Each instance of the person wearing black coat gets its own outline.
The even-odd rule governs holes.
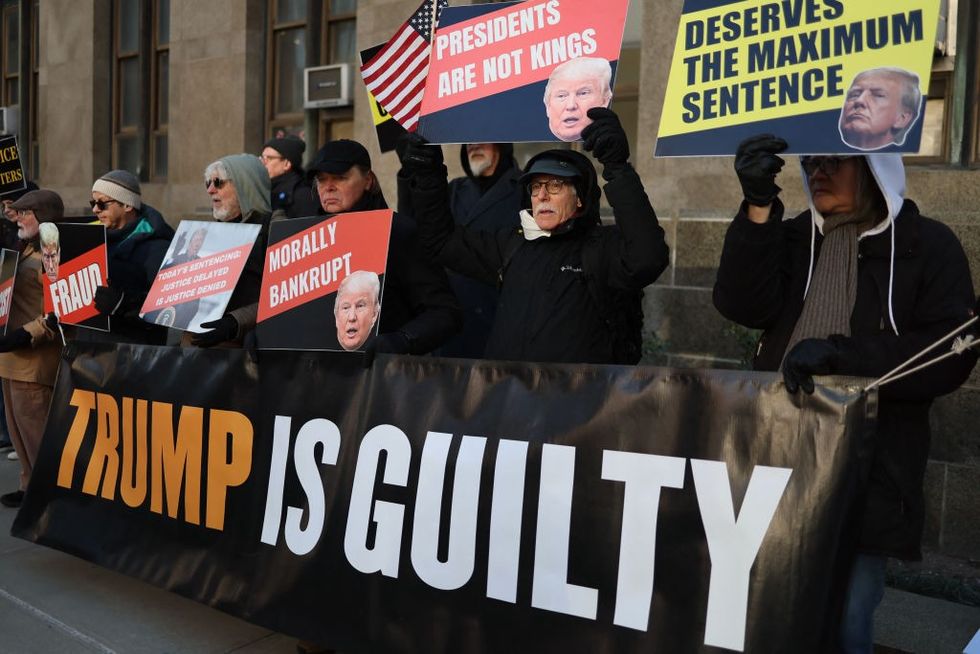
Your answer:
[[[378,335],[367,342],[364,350],[370,353],[425,354],[444,344],[459,331],[462,321],[461,311],[443,269],[427,260],[420,252],[417,242],[415,220],[396,212],[393,219],[386,269]],[[368,151],[357,141],[342,139],[329,142],[319,150],[309,168],[323,211],[328,215],[388,208],[377,179],[372,170]]]
[[[422,243],[431,256],[449,268],[489,284],[499,284],[500,292],[496,314],[485,354],[488,359],[549,362],[614,363],[614,347],[601,306],[591,288],[600,287],[603,293],[639,290],[654,282],[670,262],[663,231],[637,174],[630,165],[628,141],[615,113],[602,107],[589,110],[593,122],[584,133],[585,145],[604,166],[605,190],[617,224],[603,227],[599,217],[600,192],[594,167],[586,156],[570,150],[549,150],[529,160],[520,181],[524,188],[520,229],[505,228],[494,231],[478,231],[454,222],[440,149],[417,142],[409,146],[402,165],[409,177]]]
[[[734,161],[746,198],[727,232],[713,293],[715,305],[724,316],[744,326],[763,330],[753,366],[759,370],[783,370],[788,391],[814,392],[813,374],[841,374],[879,378],[969,319],[974,301],[969,265],[959,241],[947,226],[921,215],[915,203],[905,198],[905,175],[900,155],[875,154],[864,157],[805,157],[801,159],[811,209],[785,222],[775,177],[784,162],[776,154],[787,147],[783,140],[763,134],[742,143]],[[858,554],[848,584],[840,636],[843,651],[871,651],[873,614],[883,592],[886,556],[919,560],[924,516],[923,482],[930,441],[929,410],[934,398],[954,390],[966,380],[978,357],[969,351],[880,388],[877,435],[867,488],[857,505]]]
[[[513,157],[513,145],[508,143],[490,144],[481,143],[460,145],[460,160],[466,175],[449,181],[449,202],[452,215],[457,224],[476,230],[491,231],[503,228],[517,229],[520,222],[518,217],[521,207],[522,193],[519,182],[521,172]],[[449,280],[463,310],[464,320],[462,332],[435,353],[441,356],[472,358],[482,358],[494,319],[498,297],[496,284],[490,284],[449,270]],[[414,216],[409,178],[403,170],[398,176],[398,211],[402,214]]]
[[[319,204],[313,192],[310,182],[302,168],[302,158],[306,145],[304,141],[294,136],[270,138],[264,145],[260,158],[270,177],[271,187],[270,199],[272,211],[282,211],[287,218],[312,217],[321,213]]]
[[[169,247],[174,232],[156,209],[142,202],[140,185],[135,175],[123,170],[112,170],[101,177],[93,184],[91,205],[93,213],[106,228],[108,268],[108,285],[97,287],[94,297],[95,306],[99,312],[110,316],[110,332],[106,333],[91,329],[77,329],[76,336],[79,340],[102,341],[164,345],[167,340],[167,328],[143,321],[139,316],[140,310]]]

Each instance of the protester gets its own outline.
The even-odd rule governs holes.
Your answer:
[[[18,236],[25,244],[18,263],[6,335],[0,338],[0,373],[7,428],[21,465],[19,489],[0,496],[0,505],[16,508],[20,506],[37,458],[59,362],[60,342],[56,339],[53,322],[46,322],[43,314],[44,298],[42,258],[38,242],[40,224],[62,221],[64,210],[63,200],[54,191],[43,189],[29,192],[10,205],[17,215]]]
[[[975,300],[968,263],[960,243],[945,225],[921,215],[915,203],[905,198],[905,171],[900,156],[881,154],[853,157],[803,157],[801,161],[811,209],[785,222],[776,179],[784,161],[776,155],[788,146],[784,140],[763,134],[741,143],[734,162],[745,198],[727,233],[714,289],[714,304],[724,316],[742,325],[764,330],[754,362],[756,370],[782,370],[788,391],[814,392],[813,374],[843,374],[878,378],[967,320]],[[929,409],[933,398],[953,391],[967,378],[977,358],[975,352],[955,356],[880,389],[877,435],[867,491],[857,507],[860,535],[847,592],[840,636],[844,652],[872,652],[872,616],[883,594],[886,556],[919,560],[924,514],[923,479],[929,448]]]
[[[463,144],[460,149],[460,159],[466,175],[449,181],[449,197],[450,209],[456,223],[476,230],[487,231],[518,226],[522,192],[518,181],[521,173],[513,157],[513,145],[504,143],[496,144]],[[493,322],[497,299],[497,286],[449,271],[449,280],[463,310],[464,319],[462,332],[437,351],[440,356],[482,358]],[[408,177],[401,171],[398,176],[399,213],[414,215]]]
[[[531,158],[520,180],[527,192],[523,197],[522,230],[504,228],[493,231],[477,231],[453,222],[440,148],[413,143],[406,153],[403,168],[412,186],[414,207],[420,223],[420,237],[429,254],[451,269],[491,284],[500,283],[500,296],[485,355],[493,359],[588,363],[616,363],[621,313],[611,309],[613,297],[631,297],[658,277],[670,261],[662,230],[640,180],[630,164],[628,140],[615,113],[602,107],[588,111],[592,124],[584,131],[585,145],[603,165],[606,192],[617,225],[602,227],[599,216],[600,191],[594,167],[585,155],[569,150],[550,150]]]
[[[608,107],[612,97],[611,86],[612,70],[608,60],[595,57],[579,57],[556,66],[549,77],[544,94],[544,102],[551,132],[562,141],[576,141],[581,139],[583,130],[590,122],[587,111],[594,107]]]
[[[442,345],[458,331],[462,323],[459,306],[451,290],[444,270],[426,259],[419,251],[416,240],[416,224],[410,217],[394,213],[385,277],[385,284],[378,335],[366,343],[365,349],[370,353],[379,352],[406,354],[420,354],[427,353]],[[329,142],[319,150],[309,170],[323,210],[328,214],[386,209],[387,205],[372,167],[368,151],[357,141],[342,139]]]
[[[273,211],[281,210],[290,218],[317,216],[320,212],[320,207],[302,167],[302,158],[306,145],[304,141],[294,136],[270,138],[264,145],[260,158],[267,171],[271,181],[271,207]]]
[[[110,332],[106,333],[91,329],[78,329],[75,336],[81,340],[105,341],[162,345],[166,343],[167,329],[139,319],[139,312],[175,233],[157,210],[142,201],[140,182],[135,175],[123,170],[113,170],[103,175],[93,184],[90,205],[98,221],[106,227],[108,266],[108,286],[98,286],[94,295],[95,307],[100,313],[110,316]]]
[[[201,347],[209,347],[221,344],[230,345],[241,345],[246,334],[255,327],[271,210],[270,199],[270,179],[259,158],[248,154],[238,154],[224,157],[208,165],[205,171],[205,187],[211,201],[213,218],[218,222],[260,225],[260,231],[246,261],[244,268],[222,317],[202,324],[207,331],[191,336],[191,344]]]
[[[876,150],[892,145],[903,145],[907,134],[919,116],[921,100],[918,75],[900,68],[884,67],[864,71],[856,76],[847,92],[839,121],[839,127],[842,139],[845,144],[860,150]]]

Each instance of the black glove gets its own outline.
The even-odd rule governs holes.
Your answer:
[[[0,336],[0,352],[9,352],[29,346],[32,339],[30,335],[25,329],[21,327],[4,336]]]
[[[594,107],[588,110],[587,115],[593,122],[584,128],[581,135],[584,140],[583,146],[585,150],[591,152],[594,156],[603,166],[603,178],[609,181],[627,169],[630,152],[627,136],[618,117],[612,110],[601,107]]]
[[[45,327],[57,334],[58,330],[59,320],[55,313],[51,312],[45,318]]]
[[[230,314],[226,314],[219,319],[200,324],[202,328],[210,329],[210,331],[200,333],[193,336],[191,341],[193,345],[200,347],[211,347],[220,343],[234,339],[237,336],[239,327],[236,319]]]
[[[96,308],[100,313],[108,315],[114,315],[118,313],[125,297],[124,292],[112,286],[97,286],[94,296],[94,303]]]
[[[825,375],[840,372],[847,358],[840,343],[845,338],[840,336],[833,336],[829,339],[820,339],[812,338],[802,340],[792,348],[785,358],[782,369],[784,382],[789,393],[794,394],[801,389],[806,393],[811,395],[814,391],[814,383],[811,375]]]
[[[404,172],[408,175],[441,173],[444,166],[442,147],[438,145],[429,145],[425,139],[414,133],[409,133],[399,138],[399,145],[396,149]]]
[[[774,181],[785,162],[777,154],[789,147],[785,140],[770,134],[764,134],[751,137],[741,142],[737,148],[734,165],[745,198],[750,204],[758,206],[767,206],[772,203],[782,189]]]
[[[364,357],[362,363],[365,368],[372,367],[376,353],[410,354],[410,341],[408,336],[402,332],[391,332],[384,334],[380,334],[368,340],[363,351]]]

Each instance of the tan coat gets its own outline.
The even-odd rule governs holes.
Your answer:
[[[17,268],[7,330],[8,335],[22,326],[32,337],[31,347],[26,347],[7,353],[0,353],[0,377],[17,381],[30,382],[53,386],[59,363],[61,347],[60,339],[44,324],[43,287],[42,276],[43,272],[41,255],[34,244],[28,244],[20,256]]]

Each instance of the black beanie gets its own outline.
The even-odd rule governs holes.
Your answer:
[[[306,146],[305,142],[297,137],[291,135],[280,138],[271,138],[264,144],[264,148],[268,147],[273,149],[280,153],[283,157],[291,162],[293,170],[300,173],[302,172],[302,161]]]

